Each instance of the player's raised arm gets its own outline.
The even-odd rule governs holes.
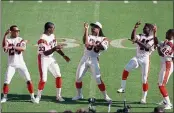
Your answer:
[[[10,29],[8,29],[5,33],[3,38],[2,45],[3,49],[5,47],[7,47],[7,37],[10,32]]]
[[[157,36],[157,26],[155,24],[153,30],[154,42],[155,48],[156,48],[158,43],[159,43]]]
[[[84,23],[84,32],[83,41],[86,46],[88,43],[88,31],[89,27],[88,23]]]
[[[131,37],[131,39],[134,43],[137,39],[136,30],[139,26],[141,23],[140,21],[136,23],[132,32]]]

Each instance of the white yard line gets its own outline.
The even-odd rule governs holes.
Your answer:
[[[8,2],[12,3],[15,1],[11,0]]]
[[[44,1],[40,0],[38,2],[38,3],[42,3]]]
[[[157,1],[153,1],[154,5],[155,4],[159,3]]]
[[[130,2],[125,0],[124,3],[128,3]]]
[[[71,3],[71,1],[67,1],[67,3]]]

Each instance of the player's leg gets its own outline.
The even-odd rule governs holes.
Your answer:
[[[30,75],[26,66],[24,65],[20,67],[19,66],[18,70],[21,76],[25,79],[27,86],[27,88],[29,92],[31,97],[31,101],[34,102],[35,102],[34,91],[33,85],[31,79]]]
[[[170,101],[167,89],[166,90],[166,85],[171,74],[172,74],[173,70],[173,63],[168,61],[167,62],[162,64],[161,70],[159,74],[159,78],[158,82],[160,93],[162,94],[164,101],[163,99],[163,103],[165,104],[165,109],[171,109],[173,107]]]
[[[107,93],[104,82],[102,81],[101,77],[99,64],[97,60],[98,59],[94,60],[96,59],[93,59],[91,64],[90,67],[92,74],[93,77],[96,81],[99,89],[102,93],[104,97],[105,100],[107,101],[111,101],[111,100],[107,94]]]
[[[44,88],[45,84],[47,80],[47,75],[48,65],[48,61],[47,60],[43,61],[43,59],[41,62],[41,58],[39,55],[38,60],[38,66],[40,77],[40,79],[38,85],[38,90],[36,98],[36,103],[40,103],[39,102],[41,98],[42,92]]]
[[[3,103],[7,101],[7,95],[9,91],[9,85],[11,81],[13,76],[14,76],[15,72],[15,67],[9,66],[8,65],[7,70],[5,76],[5,78],[3,88],[3,99],[2,97],[1,103]]]
[[[75,84],[77,91],[77,95],[76,96],[72,98],[72,100],[76,100],[83,99],[82,90],[82,79],[88,69],[88,65],[86,64],[86,60],[83,58],[82,58],[78,66],[76,73],[76,80]]]
[[[119,93],[124,93],[125,91],[126,85],[126,81],[129,75],[129,72],[136,68],[138,68],[139,65],[136,57],[135,57],[131,59],[124,69],[122,74],[121,87],[121,88],[116,91]]]
[[[59,101],[65,101],[62,97],[61,95],[62,81],[60,70],[59,66],[56,62],[55,60],[54,62],[53,62],[50,64],[48,70],[49,68],[49,70],[55,78],[56,88],[56,99]]]
[[[150,62],[149,58],[148,58],[144,59],[144,60],[140,62],[142,73],[142,94],[141,103],[144,104],[146,103],[146,99],[148,91],[148,78],[150,66]]]

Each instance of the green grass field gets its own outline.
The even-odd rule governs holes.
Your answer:
[[[49,72],[48,75],[48,80],[46,84],[40,104],[34,104],[29,101],[30,97],[27,90],[25,82],[22,77],[20,77],[18,73],[16,73],[10,85],[9,100],[7,103],[2,104],[2,112],[47,112],[50,110],[55,110],[61,112],[65,110],[70,110],[75,111],[79,108],[88,108],[88,103],[87,99],[90,97],[94,97],[97,99],[96,104],[96,108],[98,112],[107,112],[107,104],[103,99],[103,97],[98,88],[94,80],[91,80],[90,74],[88,71],[83,80],[83,90],[84,100],[78,101],[72,101],[71,99],[76,93],[74,82],[75,82],[75,75],[78,64],[83,54],[83,46],[82,42],[83,30],[83,22],[91,22],[100,21],[103,26],[103,30],[105,34],[111,41],[116,39],[129,38],[134,25],[138,20],[142,20],[143,23],[147,22],[157,24],[158,28],[158,36],[162,41],[165,37],[165,33],[169,28],[173,28],[173,1],[158,1],[157,5],[150,1],[132,1],[126,5],[123,1],[103,1],[99,2],[91,1],[75,1],[68,3],[65,1],[46,1],[39,3],[36,1],[24,1],[26,2],[19,1],[11,3],[7,1],[2,1],[2,21],[1,32],[3,33],[13,24],[18,25],[21,30],[20,36],[30,41],[24,54],[24,58],[32,78],[34,84],[35,94],[37,91],[37,86],[39,79],[39,74],[37,64],[37,47],[34,46],[42,33],[45,22],[50,21],[54,23],[56,27],[55,32],[57,39],[66,38],[75,39],[79,46],[72,48],[65,48],[64,51],[71,59],[71,63],[66,63],[64,59],[59,55],[55,53],[54,55],[56,58],[61,70],[63,81],[62,96],[67,100],[62,103],[57,103],[55,100],[55,80]],[[123,107],[123,95],[115,93],[120,86],[122,70],[128,62],[136,53],[135,49],[127,49],[117,48],[110,46],[108,50],[100,55],[100,67],[103,81],[105,82],[108,94],[112,98],[113,102],[111,109],[111,113]],[[141,72],[140,68],[132,71],[127,82],[126,96],[127,104],[131,105],[132,107],[131,111],[136,112],[149,112],[153,111],[153,108],[157,106],[155,103],[160,102],[162,98],[157,85],[158,75],[160,68],[160,58],[155,50],[151,57],[151,60],[149,80],[149,90],[147,100],[147,104],[145,105],[138,104],[141,98]],[[1,89],[2,87],[7,66],[7,55],[1,51]],[[169,81],[167,87],[171,101],[173,102],[173,77],[172,75]],[[123,45],[129,47],[135,47],[128,41],[124,41]],[[142,33],[142,26],[138,29],[138,33]],[[173,109],[168,111],[173,112]]]

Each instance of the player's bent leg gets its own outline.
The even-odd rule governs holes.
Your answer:
[[[166,85],[171,74],[173,70],[173,63],[171,62],[167,62],[164,64],[163,65],[159,75],[159,81],[158,85],[159,83],[159,88],[160,92],[162,95],[164,99],[165,104],[164,105],[164,109],[172,109],[173,107],[173,106],[170,101],[167,89],[166,90]]]
[[[41,98],[42,93],[46,82],[47,80],[47,74],[48,66],[48,62],[45,61],[43,64],[38,58],[38,67],[40,76],[40,80],[38,84],[38,90],[37,95],[35,101],[36,99],[36,103],[39,103]]]
[[[56,96],[56,100],[61,102],[64,101],[66,101],[62,98],[61,94],[62,84],[62,80],[59,66],[56,61],[55,61],[51,63],[48,68],[49,70],[55,78],[56,88],[56,93],[57,91]]]
[[[85,62],[86,61],[81,60],[81,61],[78,66],[76,74],[76,80],[75,84],[77,91],[77,95],[76,96],[72,98],[72,100],[76,100],[83,99],[82,90],[82,79],[88,69],[88,67]]]
[[[144,62],[140,63],[142,70],[142,97],[140,101],[141,104],[146,104],[146,100],[149,87],[148,82],[148,78],[150,66],[150,61],[147,57],[145,60],[144,58]]]
[[[139,65],[136,57],[132,58],[126,66],[124,70],[123,70],[121,84],[121,88],[116,91],[119,93],[124,93],[126,88],[126,81],[129,75],[129,72],[133,69],[138,68]]]
[[[26,81],[28,91],[29,91],[31,98],[31,100],[34,104],[35,102],[34,91],[32,81],[31,83],[31,78],[27,68],[26,65],[22,65],[24,66],[20,66],[18,69],[19,72],[21,76],[23,76]]]
[[[31,100],[34,104],[35,103],[34,90],[33,85],[31,81],[32,80],[28,81],[27,82],[27,87],[31,97]]]
[[[1,103],[5,103],[7,100],[7,95],[9,91],[9,89],[8,84],[4,83],[3,88],[3,98],[1,99]]]
[[[5,103],[7,100],[7,95],[9,91],[9,85],[11,81],[13,76],[14,76],[15,72],[15,67],[9,66],[8,66],[5,77],[3,88],[3,99],[2,97],[1,103]]]
[[[101,79],[101,77],[97,77],[96,80],[96,81],[98,85],[99,90],[101,91],[104,97],[104,98],[107,102],[111,101],[111,99],[108,95],[106,91],[106,88],[104,83]]]

